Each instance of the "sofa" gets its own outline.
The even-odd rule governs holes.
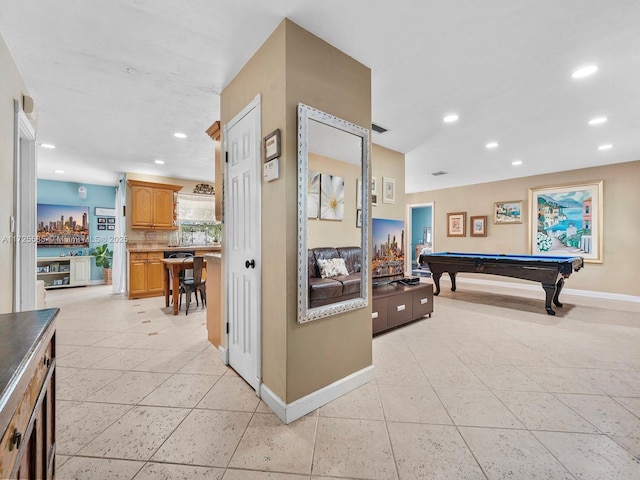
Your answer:
[[[361,297],[361,275],[362,259],[361,248],[356,246],[348,247],[321,247],[308,250],[308,306],[311,308]],[[323,277],[323,272],[327,274],[327,268],[320,268],[326,264],[325,260],[343,259],[347,274],[342,274]]]

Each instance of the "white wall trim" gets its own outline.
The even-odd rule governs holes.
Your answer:
[[[339,397],[367,383],[375,378],[375,367],[371,365],[303,397],[289,404],[288,405],[264,384],[261,384],[260,393],[260,397],[286,425]]]
[[[219,355],[224,365],[229,365],[229,358],[228,349],[222,345],[218,347],[218,349]]]
[[[539,291],[542,289],[540,283],[533,283],[529,284],[506,282],[491,280],[486,280],[477,278],[461,277],[457,274],[456,279],[456,285],[465,284],[475,284],[493,286],[497,286],[503,288],[511,288],[520,290]],[[571,295],[583,297],[598,298],[611,300],[624,301],[636,303],[640,303],[640,296],[594,291],[563,288],[562,295]],[[449,275],[443,274],[440,280],[441,284],[444,281],[450,283]],[[442,291],[444,289],[441,285]]]

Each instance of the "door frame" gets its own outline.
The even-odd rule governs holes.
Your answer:
[[[411,248],[412,232],[412,212],[414,208],[418,208],[431,207],[432,215],[432,240],[433,249],[435,249],[435,224],[434,220],[435,216],[435,202],[423,202],[425,203],[407,204],[407,209],[406,213],[407,221],[406,220],[407,229],[406,242],[408,242],[408,248],[404,251],[408,251],[412,252]],[[410,256],[405,255],[405,271],[412,272],[411,257],[413,252]]]
[[[11,219],[11,228],[13,236],[13,312],[35,309],[37,304],[36,297],[36,266],[37,248],[35,240],[37,233],[36,227],[37,221],[36,207],[37,201],[37,179],[36,134],[34,128],[17,100],[14,100],[14,150],[13,215]]]
[[[223,337],[225,341],[224,350],[220,349],[224,364],[229,366],[229,330],[230,318],[228,306],[230,299],[230,292],[227,286],[231,284],[230,279],[229,256],[224,254],[225,245],[229,245],[229,235],[228,228],[224,228],[224,225],[229,225],[229,209],[223,206],[230,201],[229,194],[230,190],[229,183],[228,144],[227,146],[228,131],[252,110],[256,109],[255,123],[256,139],[255,145],[257,156],[254,172],[256,179],[257,211],[258,227],[256,231],[260,232],[256,240],[256,269],[258,270],[256,290],[258,303],[256,323],[257,338],[256,347],[256,373],[258,380],[256,391],[259,395],[262,379],[262,328],[261,315],[262,311],[261,292],[262,270],[261,266],[262,250],[261,245],[262,227],[261,204],[262,168],[261,105],[261,95],[257,94],[252,101],[248,104],[226,124],[223,127],[223,151],[225,156],[223,186],[223,199],[222,208],[223,212],[222,247],[222,256],[225,275],[223,284],[224,292],[224,311],[223,316],[225,320]]]

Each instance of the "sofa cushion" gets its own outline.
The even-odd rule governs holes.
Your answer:
[[[309,287],[309,297],[311,301],[316,300],[329,299],[327,298],[339,297],[342,295],[343,287],[343,283],[331,278],[316,278],[310,280]]]
[[[338,247],[337,250],[339,256],[344,259],[349,274],[361,271],[362,260],[361,255],[361,248],[356,246],[350,247]]]
[[[344,276],[340,276],[332,277],[336,280],[339,281],[343,284],[342,295],[356,294],[360,295],[361,273],[359,272]]]
[[[348,275],[349,273],[347,270],[344,259],[342,258],[332,258],[330,259],[318,259],[317,263],[320,273],[321,278],[325,278],[334,277],[340,275]]]

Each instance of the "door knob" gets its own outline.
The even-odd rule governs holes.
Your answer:
[[[253,258],[250,262],[248,259],[245,263],[245,266],[247,269],[251,267],[251,268],[255,268],[255,261]]]

